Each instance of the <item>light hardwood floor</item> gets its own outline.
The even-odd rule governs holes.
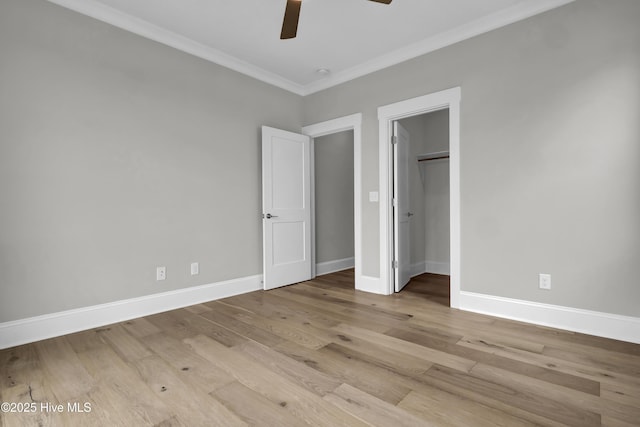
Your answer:
[[[386,297],[353,291],[353,271],[345,271],[269,292],[256,292],[0,351],[0,401],[37,405],[34,413],[2,413],[0,426],[145,426],[226,426],[247,425],[270,426],[534,426],[640,426],[640,345],[631,344],[449,309],[447,277],[426,274],[413,280],[402,293]],[[86,413],[68,411],[76,402]]]

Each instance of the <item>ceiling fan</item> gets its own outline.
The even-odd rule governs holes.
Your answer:
[[[302,0],[287,0],[282,29],[280,39],[290,39],[296,37],[297,30]],[[368,0],[371,1],[378,2],[379,3],[390,4],[392,0]]]

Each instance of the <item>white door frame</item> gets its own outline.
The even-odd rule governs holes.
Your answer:
[[[354,134],[354,140],[353,144],[354,154],[354,247],[355,269],[355,289],[362,289],[365,279],[362,274],[362,237],[361,233],[362,215],[361,185],[362,179],[361,157],[362,137],[362,114],[358,113],[306,126],[302,128],[302,133],[312,138],[312,144],[314,138],[349,130],[353,130]],[[313,208],[312,211],[312,274],[315,278],[316,259],[315,246],[315,213]],[[314,205],[315,197],[314,175],[315,171],[312,157],[312,186],[311,195],[312,205]]]
[[[382,293],[389,294],[394,293],[394,282],[392,265],[393,251],[393,222],[391,194],[393,171],[393,162],[391,138],[393,130],[393,121],[443,109],[449,109],[450,193],[450,266],[451,270],[450,289],[450,304],[452,308],[459,308],[460,302],[461,276],[461,234],[460,195],[460,109],[461,87],[453,88],[383,106],[378,108],[379,129],[380,211],[380,276]]]

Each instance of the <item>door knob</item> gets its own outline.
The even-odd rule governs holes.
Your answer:
[[[266,218],[269,219],[273,218],[277,218],[279,216],[271,215],[269,212],[267,215],[266,213]]]
[[[408,212],[407,215],[409,217],[413,216],[415,214],[411,212]]]

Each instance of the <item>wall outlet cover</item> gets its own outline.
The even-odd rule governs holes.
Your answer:
[[[540,289],[549,290],[551,289],[551,275],[549,274],[539,274],[539,287]]]

